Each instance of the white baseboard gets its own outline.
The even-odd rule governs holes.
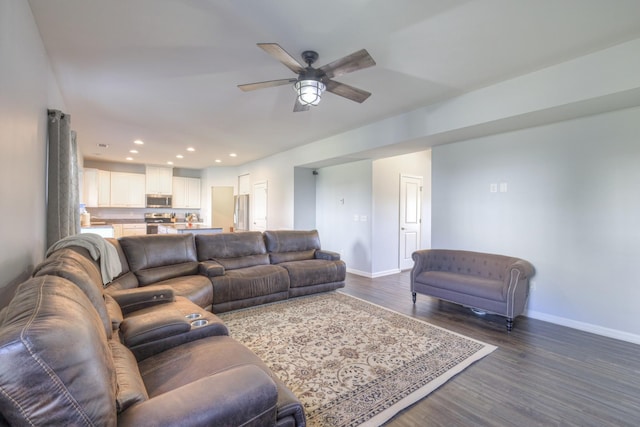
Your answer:
[[[527,310],[524,315],[528,317],[560,325],[587,332],[636,344],[640,344],[640,335],[630,333],[583,322],[578,321],[535,311]]]
[[[347,268],[347,272],[353,274],[369,278],[376,278],[390,275],[399,273],[402,272],[398,269],[389,270],[380,272],[371,273],[353,269]]]

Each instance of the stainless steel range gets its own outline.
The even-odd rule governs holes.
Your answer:
[[[147,234],[158,234],[158,224],[163,223],[171,223],[171,214],[167,213],[146,213],[144,219],[147,224]]]

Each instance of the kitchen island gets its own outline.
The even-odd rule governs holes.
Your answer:
[[[208,225],[202,224],[168,224],[164,223],[162,224],[158,224],[158,234],[177,234],[181,233],[204,234],[208,234],[219,233],[224,230],[220,227],[213,227]]]

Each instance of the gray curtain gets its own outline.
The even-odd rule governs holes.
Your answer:
[[[62,238],[80,233],[78,168],[76,138],[75,132],[70,129],[70,116],[57,110],[48,110],[48,150],[47,173],[47,248]]]

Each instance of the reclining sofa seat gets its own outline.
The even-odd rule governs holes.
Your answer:
[[[241,232],[239,233],[224,233],[196,235],[196,247],[202,273],[209,277],[213,286],[213,300],[212,311],[217,313],[288,299],[290,283],[286,268],[270,264],[270,259],[267,253],[261,232]]]
[[[57,251],[35,268],[33,278],[21,285],[9,305],[0,312],[0,352],[3,356],[0,375],[0,425],[44,424],[59,425],[89,424],[94,425],[252,425],[305,426],[304,412],[298,400],[255,354],[226,335],[195,337],[182,345],[160,346],[142,362],[137,362],[130,350],[120,342],[113,311],[121,311],[109,294],[101,298],[102,284],[98,264],[92,260],[85,249],[73,247]],[[162,301],[158,307],[170,308],[171,304]],[[195,305],[184,298],[185,305]]]
[[[270,262],[285,269],[289,277],[289,296],[293,297],[334,290],[345,286],[346,270],[346,265],[338,253],[321,249],[320,239],[317,230],[276,230],[263,232],[266,248],[269,253]]]
[[[20,285],[14,298],[0,315],[0,348],[3,358],[0,370],[0,425],[89,425],[104,426],[127,425],[143,426],[148,425],[272,425],[276,424],[278,392],[276,385],[258,358],[240,344],[224,336],[190,342],[190,351],[177,347],[144,361],[145,373],[141,374],[134,357],[124,345],[106,336],[100,317],[83,291],[70,281],[58,276],[43,275],[35,277]],[[232,363],[215,360],[214,354],[218,348],[237,355]],[[198,364],[179,363],[191,352],[199,353]],[[162,362],[170,359],[178,361],[175,366]],[[148,369],[155,364],[161,365],[163,369]]]
[[[137,287],[144,287],[151,289],[162,287],[170,287],[176,295],[185,297],[206,310],[210,310],[213,299],[213,290],[210,282],[207,277],[199,274],[199,266],[193,234],[178,234],[174,235],[127,236],[117,240],[109,239],[124,256],[121,260],[123,264],[123,273],[105,290],[108,294],[119,290]],[[128,272],[132,272],[135,279],[131,276]]]

